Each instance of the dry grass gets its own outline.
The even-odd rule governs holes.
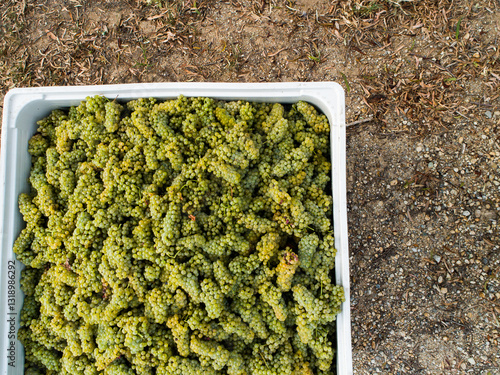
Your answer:
[[[351,253],[357,261],[364,260],[363,253],[378,246],[377,241],[388,225],[365,229],[364,203],[381,200],[387,207],[387,216],[393,216],[405,192],[415,196],[430,195],[437,197],[442,183],[446,182],[460,192],[466,190],[461,183],[427,169],[427,162],[410,170],[400,187],[396,176],[384,181],[384,175],[391,171],[390,165],[380,169],[370,184],[391,187],[386,197],[368,185],[362,185],[360,181],[385,160],[371,151],[390,156],[391,140],[403,139],[418,142],[438,134],[449,134],[442,153],[455,147],[453,138],[458,131],[475,127],[496,135],[496,147],[500,150],[500,123],[498,116],[485,121],[485,113],[500,111],[500,5],[498,0],[335,0],[331,1],[307,0],[105,0],[2,0],[0,7],[0,104],[6,92],[13,87],[175,81],[337,81],[345,87],[347,122],[351,125],[348,138],[360,133],[374,144],[365,157],[350,154],[352,165],[370,167],[363,176],[348,176],[357,179],[350,193],[361,197],[358,209],[350,210],[350,220],[356,221],[353,230]],[[399,317],[386,315],[380,307],[390,300],[386,294],[374,301],[370,298],[353,309],[355,339],[352,346],[364,354],[376,351]],[[425,226],[431,222],[423,219],[433,207],[427,202],[404,213],[410,220],[403,225],[404,215],[392,224],[401,227],[399,233],[388,228],[386,238],[399,246],[408,242],[407,228],[418,222]],[[366,267],[359,266],[353,273],[353,295],[368,286]],[[403,373],[424,373],[416,359],[408,356],[400,360]],[[375,268],[387,267],[387,259],[393,259],[397,248],[393,246],[381,248]],[[496,319],[500,312],[499,300],[488,300],[481,291],[474,291]],[[484,163],[478,167],[477,178],[499,173]],[[442,326],[464,324],[451,314],[443,320]],[[427,335],[434,335],[432,321],[420,319]],[[426,278],[418,279],[406,269],[408,282],[428,282]],[[407,290],[391,297],[411,302]],[[363,326],[370,312],[379,313],[367,327]],[[484,235],[485,244],[493,249],[497,242]],[[488,161],[495,150],[484,150],[482,158]],[[467,305],[469,301],[456,297],[457,305]],[[419,341],[421,335],[417,331],[411,338]],[[431,258],[424,261],[428,263],[438,268]],[[455,251],[450,244],[447,255]],[[439,267],[448,266],[444,258]],[[426,237],[416,235],[422,243]],[[412,272],[421,268],[418,262]],[[425,306],[432,312],[435,306]],[[460,369],[461,362],[452,366]],[[368,360],[361,365],[371,366]],[[394,163],[402,162],[394,156]],[[457,252],[457,259],[465,256]],[[399,187],[401,195],[394,193]]]
[[[499,4],[494,1],[470,2],[442,1],[357,1],[335,2],[326,14],[316,15],[317,23],[331,30],[345,44],[349,56],[359,62],[369,61],[370,57],[383,55],[383,64],[363,64],[359,76],[346,78],[351,85],[356,84],[362,89],[362,100],[379,122],[382,130],[387,128],[389,114],[406,117],[414,126],[410,129],[404,127],[390,131],[410,130],[418,134],[447,130],[458,117],[474,117],[474,110],[479,106],[491,107],[500,95],[500,55],[498,34],[488,36],[484,30],[470,28],[471,22],[489,14],[498,14]],[[469,81],[482,80],[485,89],[481,96],[469,97],[465,89]]]

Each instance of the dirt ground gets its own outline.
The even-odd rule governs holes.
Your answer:
[[[353,359],[355,374],[500,374],[500,92],[500,3],[496,0],[396,0],[336,1],[302,0],[293,1],[253,0],[216,1],[212,0],[161,1],[131,0],[2,0],[0,6],[0,103],[7,91],[13,87],[175,81],[279,82],[284,81],[338,81],[346,90],[348,130],[347,134],[348,206],[351,271]]]

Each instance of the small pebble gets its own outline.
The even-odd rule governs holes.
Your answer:
[[[433,255],[435,256],[433,257],[436,262],[439,263],[440,263],[441,259],[441,256],[437,255]]]
[[[443,283],[443,277],[441,276],[439,276],[438,281],[439,284]]]
[[[491,119],[492,117],[492,112],[490,111],[486,111],[485,114],[488,119]]]
[[[462,214],[467,217],[470,216],[470,212],[466,210],[462,212]]]
[[[448,292],[447,288],[441,288],[441,293],[446,294]]]
[[[471,365],[475,365],[477,363],[475,361],[472,357],[468,359],[468,361]]]

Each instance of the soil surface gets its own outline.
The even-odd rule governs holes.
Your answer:
[[[166,1],[124,0],[3,0],[0,5],[0,103],[8,90],[14,87],[176,81],[272,82],[293,81],[337,81],[346,89],[347,130],[348,211],[351,272],[353,356],[354,374],[500,374],[500,48],[500,4],[495,0],[406,0],[340,1],[206,0]]]

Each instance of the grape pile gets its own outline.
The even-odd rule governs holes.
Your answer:
[[[96,95],[65,112],[58,110],[39,122],[37,132],[30,141],[28,150],[32,157],[31,192],[19,195],[19,206],[26,225],[13,245],[18,260],[26,265],[20,285],[25,294],[19,337],[25,348],[26,374],[128,374],[161,375],[182,374],[275,375],[330,374],[334,372],[335,318],[344,300],[343,289],[332,282],[335,254],[332,220],[332,197],[328,193],[331,166],[329,160],[329,124],[326,117],[303,101],[285,108],[280,104],[217,101],[209,98],[188,98],[181,96],[173,100],[138,99],[122,104]]]

